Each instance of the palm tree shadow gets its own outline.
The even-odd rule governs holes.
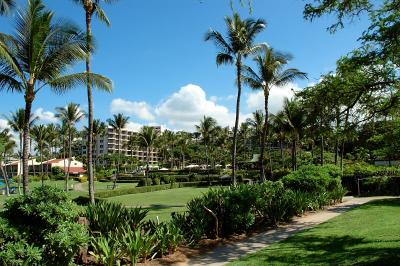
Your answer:
[[[290,245],[273,247],[265,250],[261,253],[254,254],[242,259],[243,262],[257,258],[261,265],[290,264],[296,265],[300,262],[305,265],[314,264],[355,265],[398,265],[400,258],[399,245],[400,239],[389,241],[383,241],[386,243],[391,242],[398,243],[392,247],[380,247],[377,241],[369,241],[364,238],[357,238],[349,236],[342,236],[338,237],[330,236],[322,237],[302,235],[296,235],[284,241],[290,243]],[[371,247],[372,242],[376,244]]]

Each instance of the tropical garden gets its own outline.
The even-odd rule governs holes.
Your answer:
[[[323,74],[318,82],[296,92],[294,97],[285,99],[282,110],[270,114],[271,90],[308,77],[301,69],[290,67],[291,55],[257,40],[268,24],[261,18],[245,18],[235,12],[224,18],[225,28],[205,30],[204,45],[215,45],[215,63],[235,72],[235,122],[229,127],[221,126],[212,116],[203,116],[192,132],[165,130],[161,132],[151,126],[145,126],[127,138],[121,137],[131,118],[120,112],[104,121],[95,118],[93,89],[111,94],[114,86],[111,79],[95,71],[91,56],[97,49],[92,31],[93,18],[108,26],[112,23],[106,12],[105,6],[119,2],[110,0],[72,0],[83,11],[86,28],[82,30],[72,22],[58,22],[55,11],[48,9],[42,0],[26,0],[17,9],[17,0],[0,0],[0,14],[14,20],[15,27],[12,33],[0,33],[0,93],[21,93],[24,99],[21,108],[4,115],[9,127],[0,132],[0,175],[2,179],[0,226],[0,265],[133,265],[159,259],[174,253],[182,246],[199,247],[207,239],[228,239],[233,236],[274,228],[308,212],[321,210],[341,202],[344,196],[400,196],[400,120],[399,109],[400,1],[387,0],[380,4],[370,1],[308,1],[304,8],[304,19],[312,21],[327,15],[337,19],[327,30],[332,34],[349,25],[357,16],[368,15],[370,24],[360,38],[360,47],[338,59],[335,71]],[[291,264],[297,263],[342,264],[392,264],[398,260],[399,241],[389,237],[388,231],[400,231],[393,218],[400,205],[397,199],[372,202],[310,231],[304,232],[234,263],[242,265]],[[85,86],[87,93],[87,109],[73,102],[54,110],[59,123],[42,124],[31,109],[43,90],[51,90],[56,96],[65,94],[76,86]],[[241,100],[244,90],[261,90],[265,109],[255,112],[243,122],[240,117]],[[116,132],[116,152],[99,155],[95,153],[97,139],[106,138],[110,129]],[[86,175],[71,176],[70,168],[73,159],[83,162]],[[55,158],[62,160],[65,167],[48,168],[45,162]],[[372,222],[369,230],[357,231],[365,218]],[[13,174],[10,164],[14,160],[20,161],[18,174]],[[78,64],[85,64],[85,72],[70,72]],[[40,166],[31,174],[28,165],[38,162]],[[133,155],[133,149],[144,153],[142,160]],[[243,5],[252,10],[252,1],[238,1]],[[153,165],[151,155],[156,151],[158,164]],[[367,255],[383,249],[384,256]],[[355,246],[349,250],[340,247],[350,244]],[[380,236],[366,242],[372,234]],[[322,256],[324,250],[329,250],[329,256]],[[386,217],[385,221],[377,220],[379,216]]]

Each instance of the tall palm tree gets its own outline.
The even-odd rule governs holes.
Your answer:
[[[199,125],[196,125],[196,128],[197,132],[201,134],[201,139],[203,144],[205,148],[206,165],[206,169],[209,170],[209,145],[210,145],[214,137],[214,134],[217,129],[217,121],[213,118],[204,116]],[[209,171],[208,172],[208,179],[209,177]]]
[[[16,17],[16,31],[13,36],[0,34],[0,38],[5,45],[1,45],[0,56],[0,70],[0,89],[24,93],[25,103],[25,115],[23,141],[23,190],[26,195],[28,191],[28,156],[29,120],[33,103],[39,91],[46,87],[59,94],[63,93],[75,86],[90,83],[100,88],[108,91],[112,90],[112,82],[104,76],[90,73],[83,73],[63,74],[73,65],[87,58],[87,52],[86,39],[78,28],[70,23],[54,23],[54,14],[46,10],[42,0],[29,0],[27,9],[20,11],[20,15]]]
[[[255,90],[262,90],[264,94],[265,118],[260,146],[261,153],[260,156],[260,181],[263,182],[266,180],[265,175],[264,160],[265,146],[268,130],[269,108],[268,104],[270,92],[273,86],[281,87],[293,81],[298,78],[307,78],[306,74],[294,68],[284,69],[285,65],[287,65],[290,59],[289,55],[277,53],[271,48],[265,48],[265,51],[261,54],[257,55],[254,59],[257,69],[255,72],[251,67],[244,66],[244,72],[243,81]]]
[[[20,162],[19,164],[21,168],[19,170],[20,174],[22,171],[22,164],[23,142],[24,123],[25,119],[25,111],[22,107],[16,111],[11,113],[9,117],[6,117],[7,122],[11,129],[12,130],[19,135],[19,147],[20,151],[19,152]],[[37,119],[38,118],[31,115],[29,126],[30,127],[34,124]],[[21,194],[20,187],[21,175],[19,175],[18,180],[18,188],[19,194]]]
[[[117,167],[117,175],[119,174],[121,147],[121,132],[123,128],[125,128],[129,120],[129,117],[125,116],[121,113],[118,114],[114,115],[113,114],[113,119],[107,119],[108,124],[115,130],[117,131],[118,138],[117,145],[118,156]]]
[[[91,58],[91,52],[92,48],[91,45],[93,37],[92,32],[92,21],[93,15],[96,15],[99,20],[108,26],[112,25],[104,10],[101,3],[110,4],[118,0],[72,0],[83,8],[85,13],[86,31],[86,42],[87,48],[89,52],[86,58],[86,73],[92,73]],[[94,187],[93,148],[93,130],[94,112],[94,108],[92,90],[92,84],[88,78],[87,86],[88,106],[88,133],[87,158],[89,185],[89,195],[91,203],[94,204],[95,201],[94,196]]]
[[[44,150],[47,145],[49,144],[47,143],[48,137],[48,133],[47,129],[45,125],[36,125],[32,127],[31,132],[30,131],[33,140],[35,141],[37,150],[38,151],[40,155],[40,159],[41,163],[40,162],[41,168],[41,177],[42,187],[44,184],[44,175],[43,158]]]
[[[231,19],[231,17],[225,17],[225,21],[227,28],[227,36],[225,37],[219,32],[211,29],[206,35],[205,41],[213,41],[218,48],[219,51],[216,57],[216,61],[217,65],[226,64],[235,64],[236,66],[237,99],[236,104],[236,111],[235,124],[233,134],[232,161],[232,180],[234,185],[236,185],[236,165],[237,143],[237,134],[239,125],[240,103],[242,88],[242,81],[241,79],[242,75],[243,61],[249,54],[254,54],[262,49],[266,45],[254,45],[254,41],[256,37],[266,26],[266,22],[260,19],[256,20],[250,19],[242,20],[236,12]]]
[[[297,170],[297,146],[299,141],[303,134],[306,123],[306,117],[305,112],[302,107],[300,103],[296,99],[290,100],[286,98],[284,102],[283,110],[274,117],[278,119],[281,119],[280,123],[282,124],[282,129],[290,135],[292,140],[292,169],[293,171]]]
[[[146,177],[147,175],[148,177],[149,173],[150,156],[158,137],[158,133],[156,129],[153,127],[143,126],[141,130],[138,133],[136,137],[137,137],[137,145],[142,148],[146,148]]]
[[[65,183],[65,190],[68,191],[68,184],[70,171],[70,167],[72,159],[72,148],[73,134],[76,129],[75,127],[78,122],[82,120],[85,116],[84,111],[83,113],[80,109],[80,104],[70,103],[65,107],[57,107],[56,110],[57,111],[56,116],[58,118],[65,124],[67,128],[68,140],[68,164]]]
[[[96,145],[96,142],[99,137],[102,137],[106,135],[107,133],[107,125],[103,122],[98,119],[95,119],[93,122],[92,133],[93,145]],[[98,157],[97,155],[96,160],[93,160],[93,172],[95,172],[96,167],[95,162],[97,161]],[[85,136],[88,137],[89,132],[89,128],[85,126]]]
[[[7,153],[9,153],[13,151],[15,146],[15,142],[13,141],[8,129],[6,129],[0,132],[0,173],[3,178],[5,184],[5,188],[6,196],[9,196],[10,192],[10,186],[8,177],[8,173],[7,173],[4,165],[6,164],[7,157]]]

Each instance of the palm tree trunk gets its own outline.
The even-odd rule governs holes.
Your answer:
[[[18,194],[21,195],[21,187],[22,169],[22,163],[23,145],[23,132],[20,132],[19,135],[20,147],[19,162],[18,166],[19,170],[18,177]]]
[[[324,164],[324,137],[325,136],[321,135],[320,151],[321,155],[320,153],[321,158],[320,163],[322,167]]]
[[[266,136],[268,132],[268,113],[269,111],[268,106],[269,90],[268,88],[264,88],[264,95],[265,113],[265,117],[261,139],[260,148],[261,152],[260,153],[260,182],[262,183],[266,181],[265,172],[264,159]]]
[[[235,124],[233,134],[233,140],[232,161],[232,182],[233,186],[236,186],[237,182],[236,177],[236,166],[237,146],[237,135],[239,124],[240,107],[241,89],[242,91],[241,82],[241,68],[242,68],[240,55],[239,55],[236,61],[237,73],[237,87],[238,89],[237,94],[236,109]]]
[[[147,147],[146,150],[146,177],[149,177],[149,157],[150,159],[149,151],[149,147]]]
[[[32,85],[27,93],[26,92],[25,99],[25,116],[24,121],[23,142],[23,194],[26,195],[29,193],[29,178],[28,180],[29,172],[29,167],[28,163],[29,157],[28,159],[29,153],[29,125],[31,113],[32,103],[34,99],[33,86],[34,85]]]
[[[89,182],[89,193],[90,203],[93,204],[95,203],[94,192],[94,181],[93,158],[93,117],[94,111],[92,89],[92,85],[90,81],[88,76],[87,88],[88,104],[88,132],[87,155],[87,170]],[[90,50],[91,45],[92,33],[92,14],[86,9],[86,29],[87,47],[89,51],[86,61],[86,71],[89,75],[91,72],[91,48]]]
[[[292,169],[293,171],[297,170],[297,145],[295,137],[292,142]]]
[[[9,190],[9,184],[7,174],[4,169],[3,164],[3,162],[0,162],[0,167],[3,177],[5,185],[5,188],[6,196],[9,196],[10,195]]]
[[[43,158],[43,148],[41,144],[40,146],[40,156],[41,164],[40,162],[41,168],[41,178],[42,188],[44,185],[44,173]]]
[[[280,153],[282,168],[285,168],[285,163],[284,158],[285,160],[284,156],[283,143],[283,141],[281,140],[279,141],[280,149]]]
[[[68,144],[68,165],[66,177],[65,190],[67,193],[69,190],[69,186],[68,186],[70,171],[71,162],[72,158],[72,135],[71,128],[69,129]]]

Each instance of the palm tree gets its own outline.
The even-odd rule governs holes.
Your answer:
[[[256,37],[266,26],[265,21],[260,19],[256,20],[250,19],[242,20],[239,15],[236,12],[231,19],[231,17],[225,17],[225,22],[228,30],[226,39],[219,31],[210,30],[206,35],[205,41],[213,41],[218,48],[219,51],[216,57],[216,61],[217,65],[226,64],[236,64],[237,90],[236,113],[235,124],[233,134],[232,161],[232,180],[234,185],[236,185],[236,164],[237,142],[237,135],[239,123],[240,103],[242,87],[241,74],[243,66],[243,61],[248,55],[253,54],[262,49],[266,45],[254,45],[254,41]]]
[[[16,110],[15,112],[11,112],[10,117],[6,117],[8,125],[10,126],[11,130],[12,130],[19,135],[19,144],[20,152],[19,150],[20,167],[22,167],[22,156],[23,150],[22,152],[23,144],[23,134],[24,128],[25,114],[25,110],[22,108]],[[30,128],[38,118],[31,115],[29,125]],[[20,187],[21,176],[19,174],[18,181],[18,188],[19,194],[21,194]],[[19,169],[21,174],[22,170],[23,169]]]
[[[281,87],[293,81],[298,78],[308,78],[305,73],[293,68],[285,69],[284,68],[288,63],[290,59],[290,56],[277,53],[271,48],[266,48],[263,54],[257,55],[254,59],[257,68],[257,72],[250,67],[244,65],[244,72],[243,81],[253,89],[258,90],[262,90],[264,94],[265,118],[260,146],[261,153],[260,156],[260,181],[263,182],[267,179],[265,177],[264,160],[265,146],[268,129],[268,125],[269,111],[268,104],[270,91],[273,86]]]
[[[196,125],[196,128],[197,132],[201,134],[201,139],[205,148],[206,165],[206,169],[209,170],[209,150],[209,146],[213,140],[214,134],[217,128],[217,121],[213,118],[204,116],[199,125]],[[209,177],[209,171],[208,172],[208,179]]]
[[[7,14],[14,8],[16,3],[15,0],[0,0],[0,15],[4,15]]]
[[[138,133],[136,137],[137,137],[137,145],[142,148],[146,148],[146,176],[150,175],[149,174],[149,167],[151,151],[152,151],[158,137],[158,133],[156,129],[153,127],[143,126],[141,130]]]
[[[13,36],[0,34],[0,39],[4,40],[0,54],[0,68],[0,89],[24,93],[25,103],[25,115],[23,141],[23,190],[26,195],[28,191],[28,156],[29,120],[33,103],[39,91],[47,87],[59,94],[63,93],[75,86],[90,83],[100,88],[108,91],[112,90],[112,81],[98,74],[84,73],[63,74],[73,65],[87,58],[87,51],[86,40],[77,27],[68,22],[58,23],[53,22],[53,13],[46,10],[41,0],[29,0],[27,8],[16,17],[16,32]]]
[[[120,162],[121,140],[121,130],[126,127],[127,123],[128,123],[129,117],[125,116],[121,113],[118,114],[114,115],[113,114],[113,119],[108,119],[107,121],[110,126],[115,130],[116,130],[118,135],[117,148],[118,153],[117,170],[117,176],[119,173]]]
[[[103,122],[98,119],[95,119],[93,122],[92,133],[93,145],[96,145],[97,138],[105,136],[107,133],[107,125]],[[88,137],[89,132],[89,128],[85,126],[85,136]],[[94,163],[93,167],[93,171],[95,172],[96,166]],[[98,157],[97,155],[96,160],[92,161],[94,162],[97,161]],[[89,147],[88,145],[87,147]]]
[[[6,164],[7,154],[13,152],[15,146],[15,142],[13,141],[8,129],[6,129],[0,132],[0,169],[1,173],[0,173],[3,177],[4,182],[5,184],[5,188],[6,196],[9,196],[10,192],[10,186],[7,173],[5,167],[3,167],[3,163],[4,165]]]
[[[283,111],[282,109],[282,114],[278,114],[274,118],[283,119],[279,122],[282,124],[282,129],[290,135],[292,139],[292,169],[293,171],[297,170],[297,146],[299,141],[302,136],[305,124],[306,124],[306,116],[304,111],[302,107],[298,101],[294,100],[289,100],[286,98],[284,102]]]
[[[36,148],[40,155],[41,167],[41,175],[42,187],[44,184],[44,175],[43,158],[44,150],[47,145],[48,145],[46,141],[48,140],[48,133],[47,129],[45,125],[36,125],[32,127],[31,132],[32,139],[36,142]]]
[[[91,45],[93,37],[92,34],[92,18],[95,14],[99,20],[108,26],[112,25],[104,10],[102,7],[102,3],[110,4],[118,0],[72,0],[83,8],[85,13],[86,29],[86,42],[87,48],[89,52],[86,58],[86,72],[91,74],[91,52],[92,48]],[[89,195],[91,203],[95,204],[94,193],[93,150],[93,132],[94,108],[92,90],[92,84],[89,78],[87,84],[88,106],[88,145],[87,154],[89,185]]]
[[[70,103],[65,107],[57,107],[56,110],[57,112],[56,117],[58,118],[65,124],[67,128],[68,140],[68,159],[69,157],[66,177],[65,186],[65,190],[68,191],[68,184],[70,169],[70,167],[72,159],[72,148],[73,134],[76,129],[75,127],[76,123],[77,123],[82,120],[85,116],[84,112],[81,111],[80,108],[79,104],[71,103]]]

